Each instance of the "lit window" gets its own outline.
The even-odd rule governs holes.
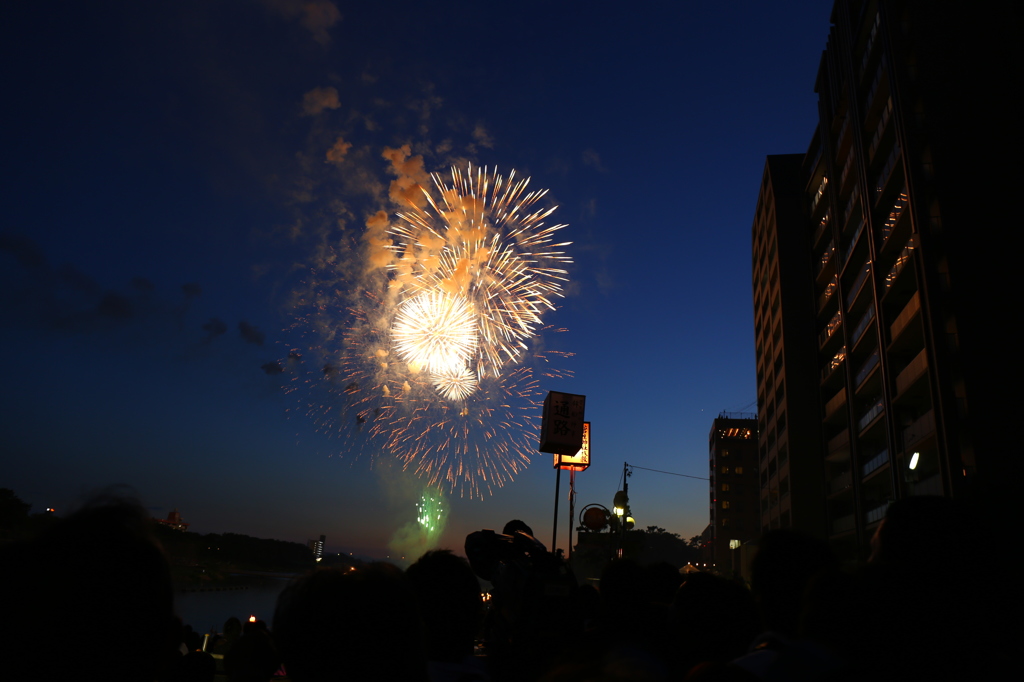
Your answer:
[[[735,473],[738,474],[743,474],[743,467],[736,467],[735,469]]]
[[[728,509],[730,506],[730,502],[728,501],[722,501],[721,505],[723,509]]]
[[[726,518],[722,519],[721,524],[723,526],[727,526],[728,524],[728,520],[729,519]]]
[[[731,539],[729,542],[729,548],[731,549],[735,549],[739,548],[742,544],[740,540],[736,539]]]
[[[729,474],[729,467],[727,466],[723,466],[721,472],[723,474]]]
[[[728,492],[729,490],[729,485],[727,484],[722,484],[721,489],[722,492]]]

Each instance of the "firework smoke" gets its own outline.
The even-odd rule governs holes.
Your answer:
[[[440,490],[428,488],[422,492],[416,506],[416,520],[405,524],[392,536],[388,546],[392,553],[404,558],[411,563],[428,551],[437,547],[446,526],[449,512],[446,498]]]

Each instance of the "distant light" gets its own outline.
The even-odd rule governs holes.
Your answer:
[[[735,549],[739,548],[742,544],[740,540],[736,539],[731,539],[729,542],[729,548],[731,549]]]
[[[913,470],[917,467],[919,460],[920,456],[920,452],[913,452],[911,460],[909,464],[909,469]]]
[[[620,507],[614,507],[614,513],[618,516],[622,516],[625,512],[624,508]]]
[[[316,562],[318,562],[318,563],[322,561],[322,557],[316,557]]]
[[[255,615],[250,615],[249,620],[250,623],[255,623],[257,619],[256,619]]]

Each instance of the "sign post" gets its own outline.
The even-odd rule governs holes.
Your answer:
[[[584,440],[584,423],[585,395],[549,391],[544,402],[539,452],[554,453],[556,461],[556,485],[551,552],[556,554],[558,501],[561,467],[558,462],[560,456],[574,457],[582,449]],[[571,524],[570,526],[570,546],[571,544]],[[589,462],[589,448],[587,457]]]

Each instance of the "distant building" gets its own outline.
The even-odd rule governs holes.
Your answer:
[[[310,550],[316,559],[319,560],[322,558],[325,544],[325,535],[320,535],[318,540],[308,540],[307,545]]]
[[[155,519],[158,523],[183,532],[187,530],[190,524],[184,521],[176,508],[164,519]]]
[[[722,413],[714,420],[709,437],[710,501],[710,525],[713,535],[711,546],[712,561],[719,571],[739,573],[739,563],[733,561],[741,544],[761,537],[761,529],[758,502],[758,489],[757,419],[755,415]]]
[[[804,156],[768,157],[753,228],[753,276],[757,370],[762,528],[797,527],[825,537],[846,562],[864,561],[870,540],[892,501],[917,494],[984,500],[986,522],[1008,524],[1020,514],[1011,507],[1019,484],[1013,395],[1019,390],[1019,336],[1011,332],[1019,283],[1005,229],[1021,224],[1014,197],[1020,194],[1017,160],[1021,147],[1015,111],[1007,107],[1004,92],[1022,78],[1016,23],[1000,8],[900,0],[836,0],[831,19],[833,24],[816,80],[820,123]]]

